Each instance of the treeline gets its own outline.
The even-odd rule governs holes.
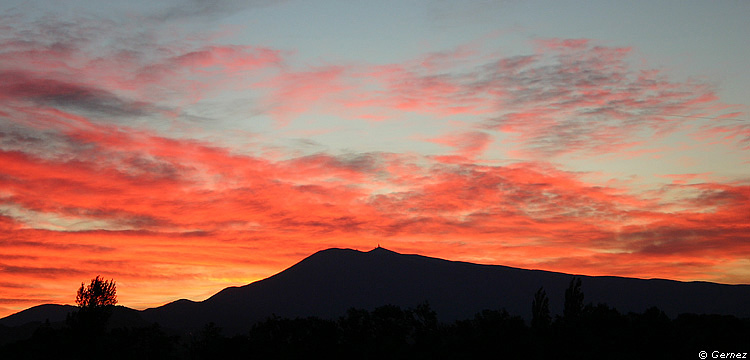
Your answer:
[[[506,359],[635,359],[697,359],[700,351],[724,353],[750,351],[750,319],[740,319],[730,316],[683,314],[671,319],[655,306],[641,313],[624,314],[604,304],[583,304],[580,280],[574,279],[566,292],[562,316],[550,316],[548,298],[542,288],[535,294],[531,303],[532,319],[528,325],[522,317],[510,314],[504,310],[485,310],[468,319],[447,323],[438,322],[438,314],[426,302],[410,309],[387,305],[370,310],[352,308],[337,319],[272,317],[254,324],[248,333],[227,337],[213,322],[193,334],[173,335],[156,324],[148,327],[105,329],[98,317],[72,315],[64,325],[41,324],[31,338],[0,346],[0,359],[99,359],[296,359],[300,358],[383,359],[451,359],[492,357]]]
[[[273,317],[254,325],[249,334],[230,338],[221,336],[217,328],[207,325],[193,344],[196,358],[229,358],[236,356],[243,358],[304,358],[312,354],[328,358],[365,359],[439,359],[486,358],[488,354],[501,359],[695,359],[701,351],[750,351],[750,319],[742,320],[732,316],[683,314],[672,320],[655,306],[641,313],[623,314],[604,304],[584,306],[575,317],[557,316],[547,324],[528,326],[520,316],[514,316],[503,310],[485,310],[476,314],[473,318],[445,324],[438,322],[436,313],[426,303],[413,308],[403,309],[389,304],[372,310],[351,309],[337,320],[328,320],[312,317],[292,319]]]

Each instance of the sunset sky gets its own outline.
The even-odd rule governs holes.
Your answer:
[[[0,317],[43,303],[72,304],[79,284],[99,275],[116,280],[120,305],[141,309],[183,298],[202,300],[228,286],[243,285],[273,275],[316,251],[332,247],[370,250],[379,244],[391,250],[448,259],[581,274],[710,281],[732,284],[750,284],[750,25],[749,1],[263,1],[176,0],[164,1],[5,1],[0,2]]]

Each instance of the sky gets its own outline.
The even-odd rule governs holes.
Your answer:
[[[99,275],[116,280],[119,304],[142,310],[182,298],[200,301],[224,288],[267,278],[321,249],[336,247],[367,251],[379,245],[395,251],[472,262],[580,274],[750,284],[750,42],[750,1],[308,1],[134,0],[129,2],[5,0],[0,1],[0,317],[44,303],[72,304],[79,284]]]

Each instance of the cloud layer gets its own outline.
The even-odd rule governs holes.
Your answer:
[[[151,306],[180,297],[203,298],[225,286],[247,283],[279,271],[314,251],[329,247],[371,248],[378,243],[391,249],[455,259],[576,273],[748,283],[750,187],[746,179],[695,181],[703,176],[671,173],[673,181],[644,189],[621,182],[593,182],[589,173],[567,169],[554,160],[566,154],[589,156],[639,150],[661,138],[687,130],[692,139],[738,151],[747,151],[750,134],[744,122],[713,122],[687,127],[670,115],[739,117],[733,107],[720,102],[711,85],[696,81],[673,81],[660,71],[633,68],[629,48],[604,46],[592,40],[536,39],[531,55],[507,56],[468,46],[393,64],[360,63],[300,65],[291,52],[260,46],[207,43],[204,39],[174,43],[131,36],[114,46],[102,40],[124,36],[96,23],[82,25],[60,24],[53,33],[41,25],[9,25],[0,41],[0,173],[0,315],[43,302],[70,303],[77,284],[99,274],[118,280],[121,303],[136,307]],[[361,128],[383,123],[421,143],[441,148],[439,155],[421,151],[358,150],[353,138],[351,150],[306,152],[262,139],[240,148],[215,136],[226,120],[208,110],[228,107],[240,101],[240,117],[272,122],[277,129],[291,128],[298,123],[331,116]],[[494,161],[496,145],[526,160]],[[440,136],[418,122],[426,118],[442,126]]]

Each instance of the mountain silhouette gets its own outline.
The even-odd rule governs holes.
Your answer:
[[[485,309],[506,309],[509,313],[531,319],[531,298],[542,285],[550,299],[550,307],[553,314],[562,314],[564,292],[574,275],[538,270],[528,270],[496,265],[484,265],[402,254],[379,247],[367,252],[345,249],[330,249],[317,252],[278,274],[244,286],[227,288],[202,301],[179,300],[162,306],[141,311],[139,320],[134,313],[128,313],[128,321],[150,323],[157,322],[165,328],[193,331],[212,321],[227,334],[246,332],[255,322],[273,315],[289,318],[311,316],[336,319],[352,307],[367,309],[389,304],[405,307],[412,307],[427,301],[444,322],[468,318]],[[727,285],[704,282],[684,282],[656,279],[649,280],[607,276],[603,277],[579,276],[582,280],[585,303],[604,303],[623,312],[641,312],[655,305],[672,317],[684,313],[725,314],[750,318],[750,285]],[[45,321],[35,315],[44,313],[52,321],[48,311],[66,313],[71,309],[44,305],[44,311],[33,308],[0,320],[0,325],[13,326],[29,321]]]
[[[8,327],[20,326],[32,322],[43,322],[47,320],[51,322],[57,322],[64,321],[68,313],[77,309],[77,307],[69,305],[46,304],[35,306],[30,308],[0,319],[0,325]]]
[[[427,301],[444,322],[469,318],[481,310],[505,308],[508,312],[529,319],[532,298],[537,289],[543,285],[550,299],[552,313],[562,313],[564,291],[574,275],[536,270],[528,270],[496,265],[484,265],[446,260],[416,255],[404,255],[379,247],[367,252],[345,249],[329,249],[318,252],[276,275],[244,286],[227,288],[201,302],[181,300],[156,308],[144,310],[141,315],[148,321],[159,322],[162,326],[180,329],[194,329],[212,321],[229,333],[246,331],[255,322],[273,315],[290,318],[308,316],[335,318],[344,314],[351,307],[370,309],[387,304],[409,307]],[[616,277],[601,277],[581,276],[586,303],[605,303],[623,312],[641,312],[656,305],[670,316],[686,313],[710,313],[750,317],[750,285],[726,285],[703,282],[683,282],[655,279],[650,280]]]

